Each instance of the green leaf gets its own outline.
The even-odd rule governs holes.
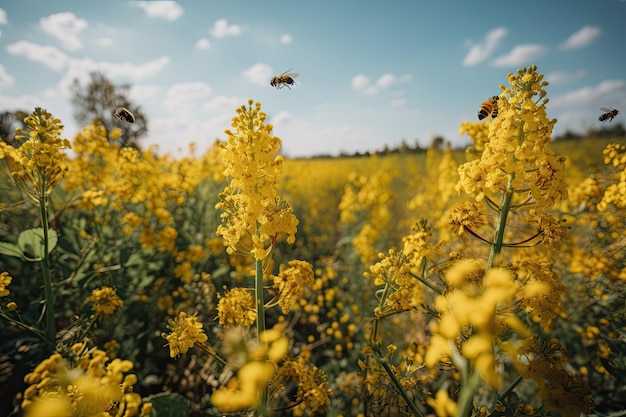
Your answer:
[[[0,254],[11,256],[18,257],[22,259],[26,259],[25,258],[21,249],[16,245],[12,243],[6,242],[0,242]]]
[[[152,403],[152,411],[150,416],[167,417],[186,417],[188,414],[189,403],[185,398],[178,394],[172,393],[159,393],[147,399]]]
[[[44,256],[44,233],[43,228],[35,228],[21,232],[18,238],[18,245],[23,254],[34,260],[41,260]],[[53,230],[48,230],[48,254],[56,247],[58,240],[58,234]]]

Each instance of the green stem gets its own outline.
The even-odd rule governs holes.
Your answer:
[[[480,375],[474,370],[470,370],[471,374],[467,378],[465,382],[462,387],[457,404],[457,417],[468,417],[473,407],[473,401],[474,395],[479,386],[480,380]]]
[[[411,410],[414,416],[419,417],[424,417],[424,414],[420,412],[420,411],[409,397],[406,391],[400,383],[386,361],[382,359],[376,358],[377,360],[383,367],[398,390],[400,394],[403,398]]]
[[[40,214],[43,231],[43,244],[44,248],[43,253],[42,268],[45,302],[45,329],[47,338],[49,343],[55,344],[56,334],[54,308],[54,300],[53,296],[51,275],[50,273],[51,267],[49,255],[49,236],[48,213],[48,197],[47,197],[45,181],[42,181],[40,200]]]
[[[512,187],[513,175],[509,175],[507,190],[504,197],[504,201],[498,215],[497,226],[487,265],[487,270],[491,269],[496,256],[500,253],[502,248],[506,227],[507,218],[509,213],[513,196]]]
[[[265,320],[264,283],[263,260],[257,259],[255,263],[256,274],[255,275],[255,293],[257,312],[257,342],[259,342],[260,335],[265,329]],[[262,393],[258,408],[259,413],[262,417],[267,415],[267,400],[268,392],[266,386]]]
[[[489,411],[492,412],[495,410],[496,403],[505,399],[515,388],[522,380],[522,376],[518,376],[514,382],[501,394],[496,397],[494,401],[492,406],[490,407]]]
[[[257,342],[259,339],[260,335],[265,329],[265,310],[263,273],[263,260],[256,260],[255,267],[256,267],[255,282],[255,293],[257,313]]]

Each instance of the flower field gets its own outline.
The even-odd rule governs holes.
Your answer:
[[[51,416],[462,416],[537,416],[623,415],[626,408],[626,137],[551,142],[552,126],[543,77],[533,65],[503,79],[496,118],[459,126],[473,141],[467,150],[434,145],[426,151],[363,157],[291,160],[280,156],[281,142],[298,138],[275,138],[260,104],[251,100],[235,110],[226,138],[201,155],[178,158],[119,145],[120,129],[108,131],[96,120],[70,141],[62,138],[62,123],[46,110],[35,108],[16,144],[0,143],[0,377],[0,415]]]

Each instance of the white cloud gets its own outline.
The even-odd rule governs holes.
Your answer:
[[[280,42],[283,44],[288,44],[292,43],[292,36],[288,34],[282,34],[280,38]]]
[[[95,61],[89,58],[77,59],[73,59],[68,62],[67,70],[63,78],[59,82],[58,86],[62,94],[68,94],[71,85],[74,79],[78,79],[81,84],[86,84],[90,81],[89,73],[94,72],[100,72],[114,82],[118,79],[138,81],[151,77],[157,74],[170,63],[170,58],[164,56],[138,65],[126,62],[122,63],[116,63],[100,61]]]
[[[8,23],[7,14],[5,10],[1,8],[0,9],[0,24],[6,24]]]
[[[391,73],[387,73],[380,76],[373,84],[367,75],[359,74],[353,77],[351,82],[353,89],[361,91],[366,95],[373,95],[377,94],[380,88],[387,88],[393,85],[409,81],[413,77],[409,74],[406,74],[399,77]]]
[[[112,38],[108,37],[100,37],[94,40],[94,42],[99,46],[104,47],[110,47],[114,45],[114,42]]]
[[[196,48],[202,50],[209,50],[211,45],[209,40],[205,38],[202,38],[198,40],[195,45]]]
[[[358,74],[352,78],[352,87],[357,90],[363,90],[367,88],[369,86],[371,82],[369,78],[363,74]]]
[[[393,73],[387,73],[378,78],[376,83],[379,87],[384,88],[392,86],[392,85],[409,81],[413,77],[409,74],[406,74],[400,77],[396,77]]]
[[[546,53],[546,49],[544,46],[537,44],[524,44],[515,46],[508,54],[502,55],[495,59],[491,64],[494,67],[507,67],[525,64],[542,56]]]
[[[389,73],[387,73],[378,78],[376,84],[381,87],[387,87],[395,83],[396,80],[394,75]]]
[[[601,82],[595,87],[584,87],[564,94],[551,99],[549,105],[555,108],[571,106],[572,105],[580,105],[597,103],[614,96],[617,94],[622,94],[626,89],[626,82],[623,80],[606,80]],[[610,103],[604,103],[600,106],[610,106]]]
[[[6,71],[3,65],[1,63],[0,65],[0,88],[8,87],[12,86],[14,82],[14,78],[9,74]]]
[[[133,84],[130,88],[128,95],[128,97],[131,101],[139,103],[147,103],[155,99],[160,92],[161,88],[155,85],[147,85]]]
[[[200,107],[200,105],[198,101],[209,97],[212,95],[212,90],[210,86],[204,82],[199,81],[197,82],[192,82],[178,83],[170,86],[165,95],[164,107],[173,113],[189,116],[195,113]]]
[[[247,99],[234,96],[229,97],[225,96],[217,96],[202,105],[203,110],[211,112],[216,112],[221,113],[226,112],[234,115],[235,109],[246,103],[247,103]]]
[[[601,33],[601,28],[585,25],[581,29],[569,36],[567,40],[559,46],[561,49],[566,50],[578,48],[583,47],[589,45],[594,42],[600,37]]]
[[[177,114],[173,117],[152,117],[150,120],[150,134],[141,141],[144,146],[157,145],[160,153],[166,153],[188,155],[189,147],[186,141],[195,142],[196,155],[205,152],[214,142],[216,138],[225,139],[224,130],[230,126],[232,115],[228,113],[220,114],[210,118],[200,118],[193,115]],[[185,138],[185,141],[181,141],[180,138]]]
[[[22,55],[32,61],[41,63],[56,71],[60,71],[67,65],[69,58],[66,54],[55,47],[51,46],[44,46],[26,41],[22,40],[9,45],[6,48],[8,52],[14,55]]]
[[[184,13],[183,9],[176,1],[138,1],[134,4],[142,9],[143,9],[149,18],[157,18],[172,21],[178,20]]]
[[[78,50],[82,48],[82,42],[78,36],[88,25],[86,20],[78,18],[72,12],[63,12],[44,17],[40,19],[40,26],[43,31],[57,38],[65,49],[72,51]]]
[[[572,73],[564,71],[551,72],[545,75],[545,80],[551,84],[565,84],[571,82],[575,80],[584,77],[586,74],[586,70],[581,69]]]
[[[257,63],[242,72],[242,74],[250,83],[261,86],[269,85],[269,82],[273,74],[273,68],[263,63]]]
[[[13,111],[18,110],[31,111],[36,107],[49,107],[48,104],[50,103],[42,103],[41,97],[38,97],[26,95],[20,96],[0,96],[0,111]]]
[[[502,40],[508,33],[506,28],[502,27],[491,29],[486,35],[482,43],[476,44],[469,43],[470,49],[463,60],[463,66],[475,66],[490,57],[495,50],[500,44]]]
[[[227,19],[220,19],[215,21],[212,28],[209,29],[209,33],[216,38],[224,38],[230,36],[238,36],[242,34],[245,29],[243,26],[237,25],[229,25]]]
[[[274,134],[282,139],[282,154],[292,157],[331,154],[336,155],[343,151],[350,152],[366,150],[374,140],[372,133],[363,127],[356,127],[348,124],[334,125],[319,125],[293,115],[288,112],[282,111],[271,118],[271,122],[274,126]]]
[[[290,112],[286,111],[280,111],[275,115],[271,118],[270,123],[275,126],[284,126],[289,124],[293,119],[293,117]]]

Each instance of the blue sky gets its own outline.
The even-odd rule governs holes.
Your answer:
[[[626,0],[431,1],[273,1],[199,1],[161,2],[4,0],[0,4],[0,111],[44,107],[65,122],[65,137],[72,138],[79,128],[73,120],[68,88],[75,77],[86,82],[90,71],[101,71],[116,84],[131,84],[130,99],[149,117],[149,132],[142,144],[157,144],[163,153],[187,149],[187,142],[194,142],[203,151],[228,128],[235,109],[250,98],[260,102],[283,142],[283,154],[293,156],[373,150],[398,145],[402,139],[425,146],[438,134],[457,145],[469,142],[458,134],[461,121],[475,120],[478,107],[486,98],[499,93],[508,73],[534,63],[550,82],[548,115],[558,119],[554,134],[599,127],[600,107],[606,106],[626,110]],[[294,88],[277,90],[268,85],[272,76],[289,69],[301,73]]]

